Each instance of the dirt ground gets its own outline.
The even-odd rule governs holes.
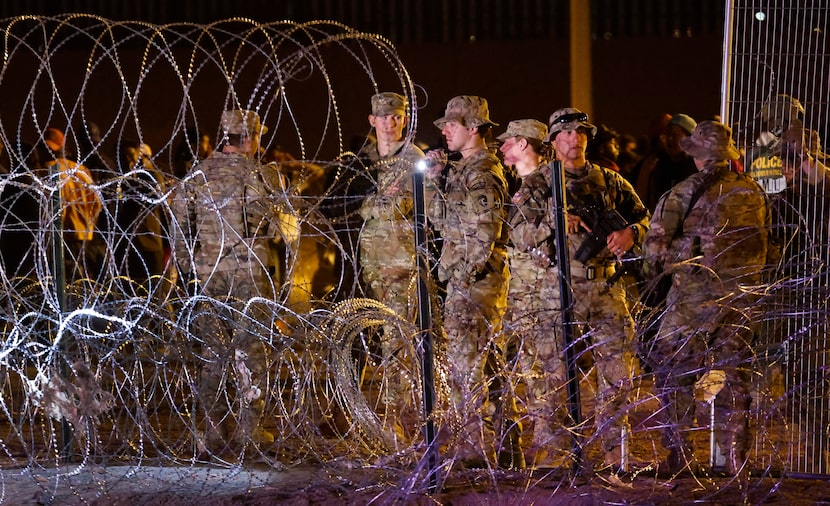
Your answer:
[[[670,480],[646,476],[617,480],[608,475],[588,477],[574,476],[567,472],[518,472],[504,473],[468,472],[454,473],[435,494],[421,493],[402,494],[393,484],[395,477],[375,469],[346,469],[311,467],[281,470],[261,469],[174,468],[110,466],[79,468],[64,473],[61,478],[45,469],[35,476],[28,470],[7,470],[2,473],[2,503],[18,505],[165,505],[198,504],[202,506],[288,504],[392,504],[499,505],[694,504],[734,505],[739,504],[830,504],[830,484],[829,480],[765,477],[742,479],[676,477]]]

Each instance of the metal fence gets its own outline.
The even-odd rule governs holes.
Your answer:
[[[830,409],[828,319],[828,264],[830,249],[830,211],[826,177],[806,184],[807,170],[797,170],[793,182],[787,183],[781,171],[782,160],[791,155],[785,130],[803,124],[805,150],[815,159],[825,160],[819,141],[827,139],[830,110],[830,56],[827,39],[830,17],[828,1],[764,1],[734,0],[729,3],[727,10],[723,90],[725,119],[732,127],[741,147],[747,153],[757,153],[767,145],[770,156],[745,157],[745,169],[765,185],[778,213],[774,231],[783,241],[784,254],[777,273],[764,327],[757,344],[762,366],[756,371],[757,401],[766,405],[759,411],[771,418],[756,421],[768,431],[781,430],[787,437],[775,450],[782,455],[784,470],[791,473],[825,474],[829,472]],[[756,450],[768,445],[767,434],[758,432]],[[793,103],[796,117],[789,117]]]

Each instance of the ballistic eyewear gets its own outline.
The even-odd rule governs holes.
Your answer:
[[[570,114],[566,114],[561,116],[552,122],[550,126],[558,124],[562,124],[576,122],[587,122],[589,116],[585,113],[572,113]]]

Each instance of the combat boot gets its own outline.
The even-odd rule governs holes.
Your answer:
[[[718,438],[718,443],[715,450],[719,453],[715,461],[718,465],[713,465],[712,470],[713,474],[732,477],[738,475],[743,467],[745,462],[745,453],[743,449],[743,445],[735,433],[728,433]]]

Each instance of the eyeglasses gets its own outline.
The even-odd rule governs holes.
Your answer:
[[[587,122],[588,118],[587,113],[569,113],[561,116],[552,122],[550,126],[558,124],[570,123],[575,122]]]

